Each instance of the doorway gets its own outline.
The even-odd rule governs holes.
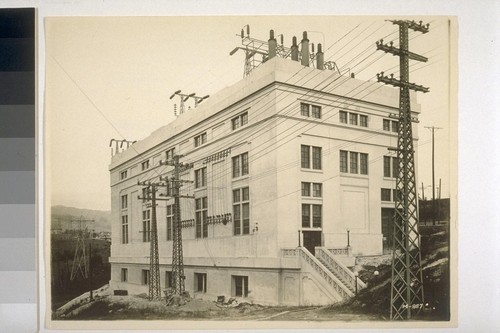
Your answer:
[[[306,249],[313,255],[315,255],[315,247],[317,246],[321,246],[322,244],[322,232],[320,231],[302,231],[303,235],[303,244]]]

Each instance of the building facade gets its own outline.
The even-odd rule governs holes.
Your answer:
[[[239,297],[262,304],[300,305],[333,303],[352,296],[357,285],[364,287],[350,269],[356,256],[382,254],[389,249],[397,160],[388,147],[397,147],[398,90],[380,84],[305,66],[299,62],[275,57],[267,61],[238,83],[221,91],[199,105],[112,158],[110,169],[112,201],[111,289],[126,289],[131,294],[148,292],[151,215],[151,205],[138,198],[143,190],[138,181],[158,180],[161,175],[171,177],[173,167],[159,164],[178,153],[182,162],[192,163],[192,167],[181,174],[181,179],[194,181],[181,186],[181,194],[195,197],[181,199],[182,236],[186,290],[195,296],[215,300],[217,296]],[[162,289],[171,285],[173,199],[158,202],[157,213],[161,284]],[[417,117],[419,109],[412,94],[412,109]]]

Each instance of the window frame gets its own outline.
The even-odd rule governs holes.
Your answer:
[[[194,275],[194,292],[197,293],[206,293],[207,291],[207,273],[199,273],[195,272]],[[201,281],[201,285],[200,287],[200,283]]]
[[[339,123],[348,124],[348,112],[346,111],[341,111],[343,110],[339,111]]]
[[[383,119],[383,128],[381,128],[385,131],[391,131],[391,120],[387,119]]]
[[[232,296],[235,297],[240,297],[244,298],[248,297],[248,276],[236,275],[231,275],[232,291]],[[240,285],[241,291],[239,289],[238,291],[239,287],[238,285]]]
[[[389,202],[393,201],[391,199],[392,192],[391,189],[385,188],[381,188],[381,201],[385,202]]]
[[[128,227],[129,225],[128,220],[128,216],[126,213],[125,215],[121,215],[121,240],[122,240],[121,244],[128,244],[129,242],[129,236]]]
[[[250,197],[249,186],[233,189],[233,204],[233,236],[247,235],[250,234]]]
[[[150,242],[151,240],[151,209],[147,209],[142,211],[142,224],[143,242]]]
[[[195,189],[205,188],[207,185],[207,167],[201,167],[203,168],[196,169],[194,173],[195,173]]]
[[[300,112],[301,116],[308,117],[310,116],[310,104],[302,102],[300,104]]]
[[[173,240],[173,233],[174,215],[174,204],[173,204],[168,205],[167,203],[166,210],[166,240],[169,241]]]
[[[246,111],[231,119],[231,123],[232,129],[233,131],[244,126],[248,124],[248,112]]]
[[[144,285],[149,285],[150,281],[150,270],[148,269],[142,269],[141,280],[141,284]]]
[[[301,168],[303,169],[322,170],[322,147],[316,146],[305,145],[301,145]]]
[[[369,116],[360,114],[359,117],[359,125],[360,127],[364,127],[367,128],[368,126],[368,117]]]
[[[321,119],[322,115],[322,107],[318,105],[312,105],[311,103],[311,117],[317,119]]]
[[[313,228],[315,229],[322,228],[322,218],[323,220],[322,204],[316,204],[302,203],[301,207],[301,228]]]
[[[128,209],[128,194],[125,194],[121,195],[121,206],[120,204],[121,210],[123,210]]]
[[[239,154],[239,155],[232,157],[232,178],[238,178],[246,176],[249,174],[249,157],[248,152],[247,152]]]
[[[208,196],[203,196],[205,197],[200,197],[195,199],[195,238],[197,239],[204,238],[208,238],[208,225],[207,221],[208,215]]]
[[[144,171],[150,168],[150,163],[149,159],[147,160],[146,160],[142,162],[141,163],[141,171]]]
[[[349,123],[350,125],[354,125],[357,126],[359,122],[358,121],[358,115],[357,113],[353,113],[349,112]]]
[[[128,170],[124,170],[120,172],[119,176],[120,180],[124,180],[124,179],[128,178]]]
[[[194,137],[194,144],[195,148],[201,146],[207,142],[207,132],[204,132],[199,134]]]
[[[312,192],[311,191],[311,183],[309,182],[301,182],[301,196],[306,197],[310,197]]]
[[[368,175],[369,169],[368,154],[366,153],[359,153],[359,174],[362,175]]]
[[[311,194],[312,192],[312,197],[317,198],[322,198],[322,192],[323,194],[322,187],[322,183],[312,183],[312,189]]]
[[[173,159],[173,158],[175,155],[175,147],[173,147],[165,151],[166,161],[174,160]]]
[[[121,277],[121,282],[128,282],[128,268],[123,268],[122,266],[121,271],[121,275],[120,273]]]
[[[339,158],[340,172],[343,173],[348,173],[349,171],[349,164],[348,151],[342,150],[340,150]]]

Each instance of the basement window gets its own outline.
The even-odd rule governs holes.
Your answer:
[[[127,282],[128,280],[128,269],[126,268],[121,268],[121,282]]]
[[[145,285],[149,285],[150,277],[150,271],[148,270],[142,270],[142,284]]]
[[[232,278],[232,296],[241,297],[248,297],[248,276],[239,276],[233,275]]]
[[[197,292],[206,293],[207,287],[207,274],[205,273],[194,273],[194,280],[195,284],[194,288],[195,292]]]

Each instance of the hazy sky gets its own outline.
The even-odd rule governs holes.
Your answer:
[[[251,36],[263,40],[268,39],[270,29],[285,36],[285,46],[290,46],[293,35],[301,39],[302,31],[309,31],[310,42],[324,44],[325,59],[335,61],[339,67],[352,69],[358,79],[375,80],[376,73],[383,71],[398,74],[398,58],[376,50],[375,42],[384,37],[385,41],[394,40],[397,47],[397,26],[385,21],[388,17],[283,16],[265,17],[202,17],[71,17],[49,18],[46,22],[46,147],[49,164],[47,174],[53,204],[95,209],[110,209],[109,166],[111,155],[109,145],[110,139],[141,140],[161,126],[174,120],[173,105],[177,100],[168,100],[171,93],[179,89],[186,93],[196,92],[200,96],[212,94],[242,79],[244,56],[241,52],[230,57],[229,52],[242,43],[238,33],[244,25],[249,24]],[[424,126],[442,127],[436,134],[436,183],[442,178],[442,197],[448,197],[450,189],[450,149],[454,149],[456,138],[450,138],[450,130],[456,131],[456,124],[450,124],[449,91],[449,47],[448,20],[438,17],[417,17],[431,24],[429,34],[410,32],[410,49],[429,58],[429,63],[410,62],[410,81],[430,87],[430,94],[418,93],[418,100],[422,108],[419,125],[418,162],[419,195],[421,181],[426,186],[431,185],[431,134]],[[426,188],[426,196],[432,196],[431,188]]]

